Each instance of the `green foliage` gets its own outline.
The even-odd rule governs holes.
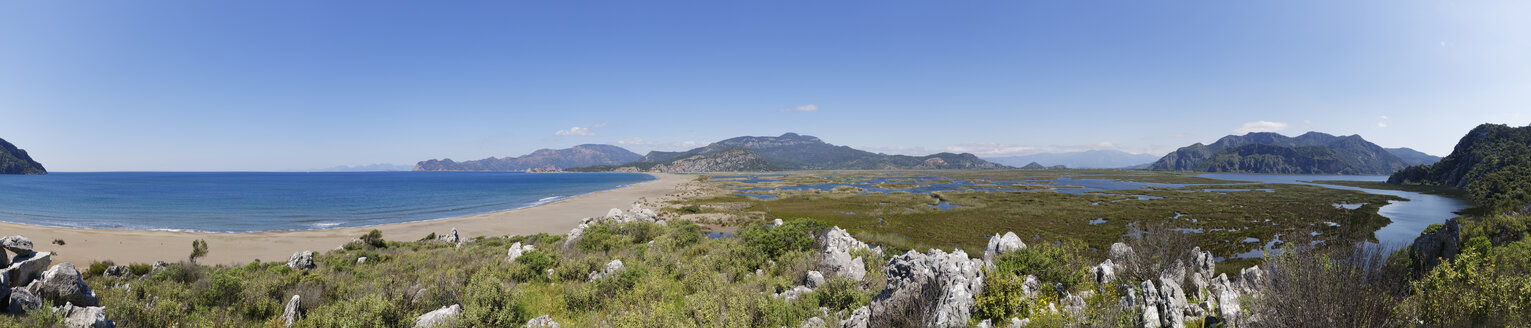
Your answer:
[[[192,251],[189,256],[189,262],[195,263],[197,259],[205,256],[208,252],[208,246],[206,241],[201,239],[193,240],[192,247]]]
[[[465,293],[464,305],[464,318],[469,324],[482,327],[513,327],[524,325],[532,316],[531,312],[518,296],[510,284],[501,280],[493,275],[481,275],[473,278]]]
[[[1023,288],[1024,282],[1023,277],[1012,274],[1002,274],[997,271],[986,273],[984,280],[984,288],[983,293],[979,294],[975,301],[974,316],[977,321],[988,319],[1001,322],[1015,316],[1030,314],[1029,304]]]
[[[1469,240],[1468,246],[1449,263],[1438,266],[1413,283],[1414,294],[1410,298],[1408,304],[1427,326],[1523,326],[1531,323],[1531,315],[1526,311],[1531,310],[1531,273],[1526,270],[1531,267],[1531,240],[1523,240],[1501,247],[1490,247],[1485,236],[1478,236]]]
[[[1085,249],[1083,244],[1075,241],[1066,241],[1056,245],[1035,245],[1007,253],[995,260],[995,273],[1000,276],[1009,275],[1017,276],[1034,275],[1041,281],[1063,284],[1066,289],[1072,290],[1088,280],[1088,261],[1084,256]]]
[[[827,308],[832,312],[843,310],[853,310],[862,305],[869,303],[871,297],[866,293],[858,290],[860,283],[844,278],[836,277],[829,280],[825,285],[820,287],[814,291],[816,297],[818,301],[818,306]]]
[[[762,254],[768,259],[777,259],[787,252],[796,251],[805,251],[814,247],[816,241],[815,236],[818,232],[823,230],[823,224],[810,220],[793,220],[776,227],[769,227],[763,224],[753,224],[740,229],[736,233],[742,244],[751,251]]]
[[[388,246],[386,240],[383,239],[381,231],[377,229],[373,229],[366,234],[360,237],[361,241],[366,244],[374,248],[387,248]]]
[[[151,272],[152,266],[148,264],[143,264],[132,264],[128,266],[130,272],[135,276],[142,276]]]
[[[553,268],[557,266],[557,260],[552,256],[540,250],[534,250],[525,252],[515,260],[515,264],[512,266],[511,277],[517,281],[521,282],[538,281],[545,281],[549,279],[546,270]]]
[[[226,272],[216,272],[210,279],[201,281],[195,285],[198,301],[197,305],[203,307],[224,306],[233,302],[238,299],[238,295],[243,291],[244,286],[242,281]]]
[[[678,213],[685,214],[696,214],[701,212],[700,206],[696,205],[689,205],[680,207],[676,210]]]
[[[1531,127],[1512,128],[1504,125],[1484,124],[1473,129],[1459,142],[1452,154],[1434,164],[1408,167],[1392,175],[1388,183],[1411,185],[1438,185],[1461,187],[1481,206],[1494,211],[1519,210],[1531,203]]]
[[[115,265],[110,260],[105,262],[94,262],[90,264],[85,273],[84,273],[86,277],[97,276],[102,276],[108,267]]]

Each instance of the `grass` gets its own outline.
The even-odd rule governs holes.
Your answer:
[[[1089,193],[1081,195],[1023,189],[1001,192],[961,191],[939,192],[937,196],[961,207],[944,211],[928,206],[935,202],[931,195],[904,193],[870,194],[813,190],[776,192],[778,199],[762,200],[736,196],[726,196],[685,201],[690,204],[749,203],[737,213],[758,213],[781,218],[811,218],[851,230],[860,238],[876,241],[896,250],[938,248],[961,248],[970,253],[981,252],[990,234],[1006,231],[1019,232],[1027,242],[1083,241],[1088,248],[1103,250],[1129,232],[1129,224],[1155,224],[1163,222],[1178,228],[1203,230],[1194,236],[1198,244],[1220,256],[1257,250],[1276,233],[1289,236],[1318,232],[1325,238],[1344,242],[1374,240],[1373,232],[1390,222],[1376,213],[1380,205],[1398,197],[1312,186],[1285,184],[1242,184],[1234,185],[1198,185],[1175,189],[1151,189]],[[911,180],[960,179],[990,183],[1072,175],[1132,172],[1116,170],[1070,170],[1016,171],[954,171],[950,172],[900,171],[842,172],[824,175],[838,177],[870,176],[887,177],[907,177]],[[1162,172],[1140,176],[1090,176],[1105,178],[1163,182],[1229,182]],[[1203,189],[1270,189],[1275,191],[1184,192]],[[1336,209],[1332,204],[1341,202],[1369,204],[1355,210]],[[1145,200],[1116,194],[1156,196],[1164,199]],[[1245,237],[1259,239],[1258,243],[1244,243]],[[1089,221],[1104,218],[1106,222],[1092,225]],[[1335,228],[1323,222],[1339,223]],[[1027,183],[1010,183],[1022,187]]]

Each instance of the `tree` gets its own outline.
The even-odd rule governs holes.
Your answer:
[[[201,258],[206,256],[208,252],[208,246],[205,240],[198,239],[198,240],[193,241],[192,246],[193,249],[189,257],[191,263],[195,264],[197,259]]]

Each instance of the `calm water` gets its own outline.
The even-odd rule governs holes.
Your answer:
[[[303,230],[361,226],[446,218],[540,205],[554,200],[655,179],[645,174],[600,173],[535,174],[488,172],[357,172],[311,173],[222,172],[110,172],[106,173],[52,173],[40,176],[0,175],[0,221],[49,226],[110,229],[240,232]]]
[[[1393,221],[1375,233],[1379,243],[1387,247],[1401,247],[1411,243],[1428,225],[1442,223],[1451,218],[1459,216],[1453,212],[1472,207],[1467,201],[1448,197],[1403,191],[1374,189],[1309,183],[1302,181],[1336,180],[1359,181],[1373,181],[1382,182],[1387,180],[1387,176],[1297,175],[1239,174],[1203,174],[1202,177],[1218,179],[1280,183],[1309,184],[1337,189],[1356,190],[1377,194],[1393,195],[1408,199],[1407,201],[1394,201],[1378,209],[1380,214]]]

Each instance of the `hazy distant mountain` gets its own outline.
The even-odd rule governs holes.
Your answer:
[[[1148,154],[1135,154],[1114,150],[1088,150],[1090,151],[1055,153],[1042,153],[1028,155],[984,158],[988,161],[1011,166],[1022,166],[1028,163],[1034,162],[1045,166],[1062,165],[1072,168],[1123,168],[1141,165],[1145,166],[1157,160],[1160,156]]]
[[[1165,156],[1150,166],[1150,170],[1175,170],[1186,171],[1308,174],[1390,174],[1407,166],[1406,162],[1392,153],[1356,135],[1338,136],[1315,132],[1310,132],[1294,138],[1274,133],[1262,132],[1239,136],[1233,135],[1227,136],[1210,145],[1196,144],[1181,148]]]
[[[378,164],[362,165],[357,165],[353,166],[347,165],[338,166],[315,170],[312,171],[317,172],[367,172],[390,171],[411,171],[414,166],[383,163],[376,163]]]
[[[489,158],[480,160],[457,162],[450,159],[421,161],[412,169],[415,171],[504,171],[553,170],[598,165],[612,165],[632,162],[641,159],[640,155],[617,146],[594,144],[585,144],[566,149],[542,149],[520,157]]]
[[[3,139],[0,139],[0,174],[23,174],[38,175],[47,173],[44,167],[39,163],[33,160],[25,150],[20,149]]]
[[[682,172],[784,170],[873,169],[997,169],[1005,166],[989,162],[970,154],[943,153],[924,156],[890,155],[874,153],[826,143],[816,137],[787,133],[777,137],[740,137],[728,139],[683,152],[651,152],[639,162],[613,166],[582,168],[582,170],[604,170]]]
[[[1435,163],[1441,160],[1441,157],[1431,155],[1408,148],[1384,148],[1389,152],[1403,160],[1406,164],[1411,166],[1418,165],[1426,165]]]

